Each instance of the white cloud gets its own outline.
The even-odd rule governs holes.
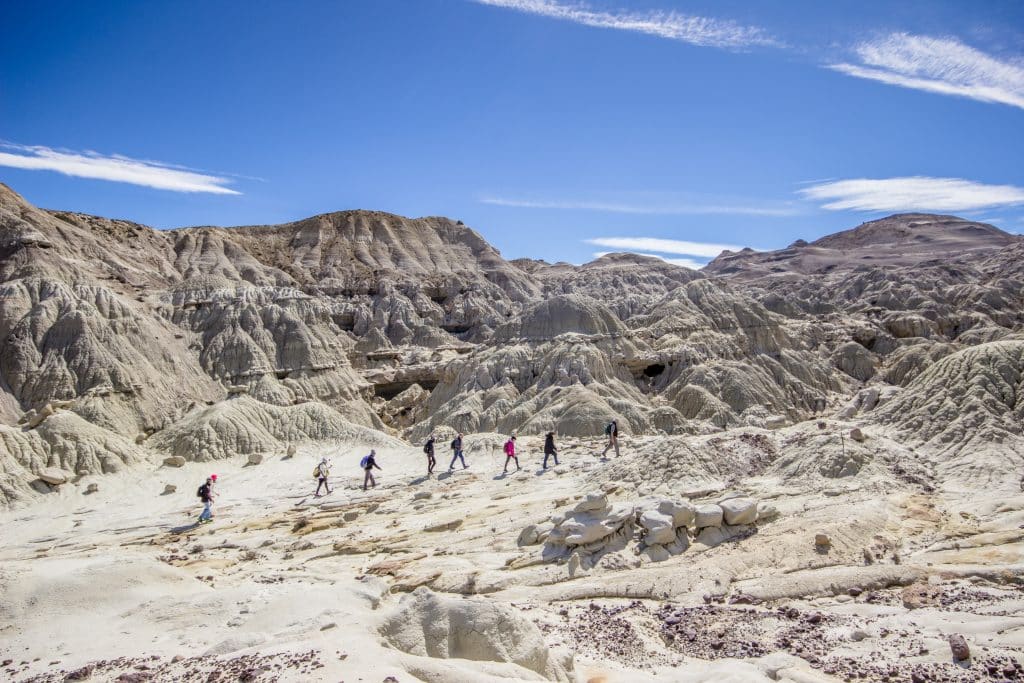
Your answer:
[[[731,48],[754,46],[779,46],[778,42],[759,27],[741,25],[732,21],[681,14],[677,12],[607,12],[594,9],[583,3],[568,4],[552,0],[473,0],[481,4],[495,6],[599,28],[605,28],[643,33],[700,46]]]
[[[656,252],[710,258],[716,257],[724,250],[738,251],[744,247],[732,245],[646,237],[604,237],[585,240],[587,243],[633,253],[644,252]]]
[[[698,270],[704,267],[707,263],[687,258],[671,258],[655,254],[631,251],[625,253],[630,253],[646,257],[654,258],[679,266],[689,268],[694,270]],[[617,252],[602,251],[593,253],[594,259],[599,258],[608,254]]]
[[[832,69],[856,77],[874,80],[893,85],[941,94],[965,97],[985,102],[1000,103],[1024,109],[1024,68],[1020,61],[1003,61],[951,38],[937,38],[899,33],[895,33],[878,40],[860,44],[855,48],[860,64],[841,63],[830,65]]]
[[[569,210],[579,210],[646,215],[672,215],[719,214],[769,216],[791,216],[799,213],[799,208],[783,203],[759,206],[737,204],[661,203],[654,201],[647,203],[628,203],[593,201],[539,201],[524,199],[493,197],[485,197],[479,200],[481,203],[506,207]]]
[[[42,146],[27,146],[3,143],[0,147],[12,152],[0,151],[0,166],[31,170],[45,170],[54,171],[70,176],[119,182],[178,192],[237,195],[242,193],[225,186],[232,180],[158,162],[136,160],[118,155],[106,156],[91,152],[61,151]]]
[[[1010,206],[1024,203],[1024,188],[1008,185],[988,185],[955,178],[940,178],[915,176],[884,179],[851,179],[825,183],[800,190],[799,193],[810,199],[827,202],[822,207],[833,210],[892,211],[968,211],[1000,206]]]

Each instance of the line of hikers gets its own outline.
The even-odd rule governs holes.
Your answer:
[[[213,488],[217,480],[217,475],[212,473],[196,492],[205,506],[198,520],[199,525],[213,520],[212,507],[215,496]],[[361,459],[360,466],[364,471],[363,490],[377,486],[372,469],[383,470],[377,463],[375,450],[371,449],[369,453]],[[313,477],[318,482],[314,497],[320,497],[322,487],[328,495],[332,491],[329,485],[330,463],[325,456],[313,470]],[[513,433],[502,447],[506,457],[502,474],[507,474],[510,463],[514,461],[517,472],[521,469],[518,456],[516,437]],[[545,434],[543,450],[544,456],[542,467],[547,470],[549,458],[553,458],[555,466],[559,465],[558,450],[555,444],[555,431],[550,431]],[[460,461],[464,470],[468,468],[463,451],[463,433],[458,433],[450,444],[453,454],[448,470],[453,472],[456,461]],[[617,421],[613,420],[605,426],[604,434],[609,440],[601,456],[605,457],[608,451],[614,447],[616,457],[620,457]],[[435,450],[435,437],[432,433],[423,446],[423,451],[427,456],[427,475],[432,475],[436,465]]]

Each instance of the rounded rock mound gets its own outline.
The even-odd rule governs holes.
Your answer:
[[[593,336],[621,334],[625,329],[622,323],[607,306],[589,297],[573,294],[553,297],[537,304],[525,311],[520,320],[503,326],[496,333],[497,338],[505,340],[519,338],[537,341],[552,339],[560,335],[572,333]]]

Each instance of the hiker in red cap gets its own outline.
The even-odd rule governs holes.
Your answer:
[[[217,479],[217,474],[212,474],[207,479],[205,483],[198,488],[197,495],[204,504],[204,509],[199,517],[198,524],[211,522],[213,518],[212,511],[212,505],[215,498],[213,487]]]

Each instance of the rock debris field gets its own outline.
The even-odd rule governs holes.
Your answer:
[[[16,681],[505,681],[640,682],[1024,681],[1024,240],[994,227],[949,216],[901,214],[774,252],[725,252],[699,272],[636,255],[610,254],[583,266],[504,257],[459,221],[359,211],[325,214],[286,225],[158,231],[134,223],[36,207],[0,184],[0,679]],[[216,472],[214,521],[198,526],[198,485]],[[522,469],[504,474],[502,444],[515,432]],[[364,492],[360,458],[376,450],[378,485]],[[316,497],[313,470],[326,457],[332,492]],[[461,431],[467,466],[449,470],[450,442]],[[544,434],[555,430],[559,461],[542,467]],[[421,444],[433,433],[438,466],[429,476]],[[603,430],[614,419],[620,428],[618,457]]]

